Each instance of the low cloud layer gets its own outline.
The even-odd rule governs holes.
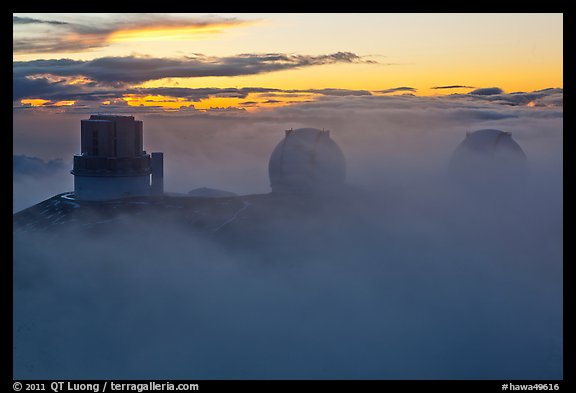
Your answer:
[[[137,218],[119,220],[118,230],[87,234],[81,231],[42,234],[14,233],[14,377],[57,379],[490,379],[563,379],[563,247],[563,198],[562,193],[563,109],[556,106],[514,106],[501,101],[468,94],[442,97],[422,97],[397,95],[323,96],[316,101],[251,113],[140,113],[137,118],[144,121],[144,148],[165,153],[165,190],[184,193],[203,186],[247,195],[270,192],[267,159],[288,128],[313,127],[327,129],[346,157],[349,191],[341,202],[303,205],[304,212],[279,204],[265,214],[240,216],[219,232],[203,235]],[[472,189],[451,182],[446,175],[452,153],[470,131],[493,127],[510,133],[526,154],[530,171],[525,179],[513,179],[497,189]],[[49,114],[32,110],[14,112],[14,154],[40,158],[45,162],[78,153],[81,113]],[[42,201],[45,184],[34,180],[25,191],[14,187],[15,202],[34,195]],[[52,193],[72,191],[72,174],[61,173],[61,180],[70,182]],[[548,91],[548,98],[562,93]]]
[[[542,92],[493,96],[452,95],[444,97],[432,97],[372,95],[321,96],[312,102],[295,103],[289,106],[249,113],[238,109],[199,111],[191,109],[166,114],[161,108],[131,107],[124,104],[110,105],[108,110],[133,115],[144,121],[144,141],[146,150],[164,151],[166,159],[166,184],[169,191],[186,192],[199,186],[228,190],[240,194],[268,192],[267,163],[270,154],[285,129],[307,127],[330,129],[335,139],[342,147],[347,158],[350,181],[364,183],[375,171],[386,177],[390,170],[398,165],[412,167],[426,159],[425,167],[440,171],[467,131],[484,128],[495,128],[511,132],[533,162],[546,161],[561,163],[563,108],[549,103],[562,102],[562,89],[549,89]],[[91,108],[77,109],[57,115],[29,108],[14,112],[14,154],[39,157],[47,161],[57,158],[68,160],[79,151],[79,121],[95,111]],[[531,107],[522,103],[530,93],[538,95],[535,101],[543,104]],[[226,90],[222,93],[243,96],[251,89]],[[198,95],[219,92],[208,90],[187,92]],[[63,179],[71,183],[72,175],[63,172]],[[263,94],[284,94],[277,91],[268,92]],[[70,185],[59,192],[70,191]]]
[[[16,179],[21,176],[43,176],[52,174],[63,169],[65,165],[62,159],[57,159],[46,161],[36,157],[31,157],[24,155],[13,155],[13,174]]]
[[[450,95],[449,98],[458,99],[471,99],[479,101],[492,102],[497,104],[515,106],[563,107],[563,88],[549,88],[528,92],[518,92],[506,93],[499,88],[489,88],[487,89],[476,89],[484,91],[487,90],[489,94],[472,94],[472,92],[465,95],[459,94]]]
[[[255,223],[244,217],[235,237],[201,236],[166,226],[158,229],[153,222],[125,219],[116,231],[92,235],[65,232],[58,235],[15,235],[15,289],[14,378],[87,379],[562,379],[562,296],[561,213],[555,206],[557,193],[538,191],[540,186],[558,186],[541,178],[514,203],[515,195],[495,201],[444,192],[437,185],[427,184],[400,170],[412,187],[386,191],[377,185],[363,189],[373,197],[362,195],[333,211],[329,204],[323,204],[324,215],[313,209],[303,218],[280,205],[259,230],[254,230]]]
[[[21,210],[61,192],[64,189],[69,189],[74,186],[70,174],[72,157],[68,157],[65,159],[60,158],[50,159],[44,159],[37,157],[20,154],[18,155],[13,155],[13,211],[16,212]]]

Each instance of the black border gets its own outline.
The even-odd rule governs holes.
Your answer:
[[[111,381],[129,383],[145,383],[150,381],[180,383],[197,383],[201,391],[218,391],[223,388],[229,391],[241,388],[246,388],[253,392],[258,391],[269,392],[279,388],[294,389],[341,389],[349,391],[369,390],[375,388],[386,388],[400,391],[407,389],[418,391],[437,389],[448,392],[487,391],[485,392],[502,391],[502,385],[506,383],[521,384],[559,384],[559,391],[573,390],[573,358],[567,348],[572,348],[573,341],[570,333],[574,331],[569,315],[564,311],[563,326],[563,380],[557,380],[109,380]],[[567,33],[566,22],[570,20],[569,2],[530,2],[525,0],[514,2],[506,1],[470,2],[456,1],[439,3],[431,1],[414,3],[408,2],[384,3],[368,2],[364,4],[354,3],[356,10],[350,12],[350,3],[333,3],[329,5],[330,13],[382,12],[386,13],[401,12],[412,13],[418,12],[436,13],[441,12],[462,13],[564,13],[564,40],[573,41],[574,31],[570,28],[571,33]],[[573,73],[575,69],[573,60],[570,42],[564,44],[564,70],[568,70],[564,78],[564,105],[570,107],[573,88]],[[79,3],[75,5],[63,3],[20,4],[12,9],[12,13],[25,12],[24,8],[33,8],[33,12],[66,12],[77,11]],[[241,13],[254,12],[278,12],[273,9],[283,5],[269,2],[265,4],[243,2],[229,5],[224,3],[219,5],[229,9],[220,11]],[[9,310],[10,321],[13,322],[13,251],[10,247],[11,262],[5,261],[3,277],[10,280],[10,285],[4,285],[5,310]],[[563,284],[564,298],[564,310],[572,310],[573,302],[572,263],[564,264]],[[117,12],[134,13],[136,8],[140,12],[158,12],[158,6],[152,6],[148,3],[134,5],[115,3],[106,5],[106,12]],[[5,363],[11,366],[4,371],[4,377],[12,392],[14,380],[12,375],[13,365],[13,345],[12,338],[6,341],[3,352],[7,358]],[[213,3],[189,3],[188,10],[165,9],[159,12],[189,12],[214,14],[218,7]],[[569,131],[563,135],[569,137],[563,145],[563,155],[564,169],[567,162],[564,158],[569,156],[564,146],[571,146],[569,140],[574,129],[571,125],[572,117],[569,111],[564,113],[564,121],[569,123],[563,127]],[[47,391],[54,380],[27,380],[20,383],[45,383]],[[564,201],[573,201],[568,196],[571,184],[564,181]],[[56,380],[83,383],[103,383],[103,380]],[[291,12],[313,13],[312,5],[308,4],[299,11],[282,11]],[[6,161],[5,168],[12,168],[12,162],[6,153],[2,158]],[[564,218],[570,211],[570,204],[564,203]],[[8,141],[13,145],[13,135],[11,131]],[[13,207],[6,201],[6,212]],[[569,248],[564,247],[564,255],[569,254]],[[320,2],[315,8],[324,8]],[[182,8],[181,4],[170,8]],[[327,9],[315,13],[327,13]],[[573,261],[570,257],[563,260]]]

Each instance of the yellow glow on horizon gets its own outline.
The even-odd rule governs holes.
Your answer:
[[[54,102],[54,106],[72,106],[76,103],[75,102],[74,100],[66,100],[64,101],[59,101],[55,103]]]
[[[126,102],[129,106],[160,107],[165,110],[177,110],[183,107],[189,107],[191,106],[198,110],[203,110],[215,108],[227,108],[232,107],[236,108],[241,107],[241,99],[234,97],[212,97],[198,101],[189,101],[183,98],[179,98],[156,95],[148,95],[144,96],[133,94],[126,94],[123,97]]]
[[[199,110],[215,108],[239,107],[240,99],[233,97],[212,97],[208,99],[204,99],[199,101],[189,101],[184,98],[155,95],[148,95],[144,96],[135,94],[126,94],[123,97],[126,102],[129,106],[160,107],[166,110],[176,110],[185,107],[193,106],[194,108]]]
[[[29,105],[33,107],[43,106],[44,104],[52,102],[50,100],[40,99],[24,99],[20,101],[21,105]]]
[[[240,107],[240,102],[245,101],[245,99],[241,99],[236,97],[211,97],[207,99],[203,99],[198,102],[194,103],[194,107],[201,110],[206,109],[217,108]]]
[[[51,100],[39,99],[24,99],[20,100],[21,105],[29,105],[33,107],[54,106],[74,106],[76,101],[72,100],[68,100],[58,101],[54,103],[53,104]]]
[[[150,106],[161,107],[165,109],[178,109],[184,106],[188,106],[192,104],[192,102],[187,101],[183,98],[175,98],[166,96],[156,95],[146,95],[146,96],[134,94],[124,94],[123,98],[129,106]]]
[[[191,107],[200,111],[214,109],[221,109],[232,108],[243,109],[249,112],[258,111],[264,109],[279,107],[312,100],[318,96],[318,94],[305,94],[294,96],[271,96],[264,93],[253,93],[244,98],[234,97],[211,97],[203,99],[199,101],[190,101],[183,98],[155,95],[147,95],[127,94],[123,96],[123,100],[130,106],[151,107],[157,107],[167,111],[173,111],[178,110],[184,107]],[[109,105],[111,101],[103,101],[102,105]]]

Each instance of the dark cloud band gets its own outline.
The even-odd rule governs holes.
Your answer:
[[[473,86],[459,85],[446,85],[442,86],[435,86],[430,88],[433,89],[456,89],[465,88],[467,89],[474,88]]]
[[[502,88],[496,87],[490,87],[488,88],[479,88],[472,91],[468,94],[475,95],[481,95],[485,96],[490,95],[495,95],[502,94],[503,92]]]
[[[411,87],[402,86],[400,87],[393,88],[382,90],[375,91],[382,94],[387,94],[402,91],[414,92],[418,89]]]
[[[13,25],[24,24],[40,24],[61,25],[68,25],[68,23],[60,21],[48,20],[43,20],[27,17],[23,17],[13,16]]]
[[[202,55],[190,56],[183,58],[158,58],[129,56],[125,57],[105,57],[87,61],[65,59],[22,61],[13,63],[13,78],[22,78],[33,75],[46,74],[68,77],[86,77],[98,82],[109,84],[131,84],[171,77],[195,77],[251,75],[318,65],[341,63],[370,63],[374,62],[350,52],[337,52],[330,54],[313,56],[307,55],[279,54],[243,54],[235,56],[221,57],[209,57]]]

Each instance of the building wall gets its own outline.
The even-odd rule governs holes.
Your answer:
[[[146,196],[150,194],[150,175],[132,176],[118,176],[114,177],[96,176],[80,176],[76,175],[74,178],[74,187],[76,200],[108,200],[134,196]]]
[[[133,118],[129,117],[123,118],[119,117],[114,120],[116,128],[117,148],[117,157],[132,157],[136,155],[135,143],[135,139],[137,134],[136,129],[136,125]]]
[[[143,125],[142,121],[137,121],[131,116],[116,116],[92,115],[90,119],[81,121],[81,152],[91,155],[95,151],[93,148],[95,142],[98,156],[118,157],[135,157],[143,154]],[[97,138],[93,138],[95,130],[97,133]]]
[[[114,123],[110,121],[100,120],[81,120],[81,153],[92,156],[113,156],[113,139]]]

